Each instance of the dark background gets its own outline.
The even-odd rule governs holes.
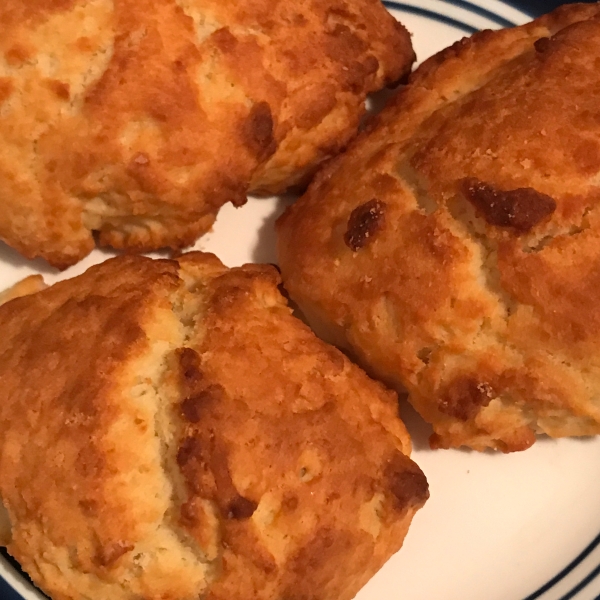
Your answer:
[[[569,3],[562,0],[505,0],[509,3],[520,9],[533,15],[540,15],[546,13],[562,4]],[[593,0],[586,0],[589,1]]]

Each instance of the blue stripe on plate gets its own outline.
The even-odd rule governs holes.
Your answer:
[[[5,548],[0,548],[0,558],[11,567],[17,575],[19,575],[22,581],[33,586],[33,583],[29,577],[21,568],[18,562],[13,557],[9,555]],[[0,600],[23,600],[22,596],[18,593],[4,580],[0,576]],[[48,598],[37,588],[36,589],[44,598]]]
[[[571,2],[574,0],[502,0],[507,4],[516,8],[522,12],[531,16],[532,17],[538,17],[553,10],[562,4]],[[578,1],[590,2],[595,0],[580,0]]]
[[[589,585],[600,573],[600,564],[587,576],[569,592],[560,598],[560,600],[570,600],[575,597],[578,593]]]
[[[461,30],[469,34],[477,33],[478,29],[470,25],[463,22],[441,14],[422,8],[395,2],[384,1],[385,6],[392,9],[400,10],[428,18],[451,26]]]
[[[23,600],[22,596],[12,589],[4,580],[0,578],[0,598],[3,600]]]
[[[570,573],[590,554],[600,545],[600,533],[579,555],[560,572],[557,575],[531,595],[527,596],[524,600],[535,600],[545,593],[562,580]]]
[[[473,13],[480,15],[496,23],[502,27],[515,27],[517,24],[489,10],[472,3],[465,0],[441,0],[448,4],[468,10]]]

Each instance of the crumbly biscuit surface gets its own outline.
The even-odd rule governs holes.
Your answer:
[[[318,163],[341,149],[356,131],[366,94],[406,74],[414,58],[408,34],[377,0],[300,0],[292,4],[275,0],[246,0],[242,2],[208,0],[4,0],[0,5],[0,197],[4,206],[0,217],[0,238],[29,258],[40,256],[61,269],[78,261],[94,247],[93,231],[97,231],[99,244],[139,251],[189,245],[210,228],[220,207],[227,202],[243,205],[248,191],[278,191],[304,180]]]
[[[12,524],[9,550],[39,586],[56,600],[92,599],[131,600],[248,600],[350,599],[401,545],[413,515],[428,497],[427,481],[408,456],[411,441],[397,414],[397,398],[354,366],[342,353],[318,340],[290,311],[276,287],[280,280],[274,268],[254,265],[228,270],[213,256],[193,252],[172,261],[123,256],[92,268],[82,276],[0,306],[0,494]]]
[[[538,432],[554,436],[583,436],[600,434],[600,406],[596,398],[600,383],[600,327],[595,307],[600,300],[598,249],[600,202],[600,120],[596,102],[600,89],[600,8],[595,4],[566,6],[528,25],[514,29],[476,34],[423,63],[409,84],[346,154],[325,168],[305,196],[279,222],[280,254],[284,280],[293,298],[341,344],[349,346],[374,373],[398,387],[407,387],[413,404],[434,427],[433,447],[469,446],[478,449],[522,450],[532,445]]]

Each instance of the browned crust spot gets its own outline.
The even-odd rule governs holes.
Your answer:
[[[89,517],[92,517],[97,515],[99,511],[99,505],[97,501],[92,499],[88,500],[84,499],[79,501],[78,504],[81,508],[84,514]]]
[[[464,190],[466,197],[473,205],[489,225],[510,228],[519,233],[526,233],[545,220],[553,214],[557,206],[556,201],[549,196],[539,192],[532,188],[521,188],[505,191],[499,190],[487,183],[474,179],[467,179],[464,183]]]
[[[123,542],[119,542],[103,546],[98,551],[96,557],[96,561],[99,566],[108,567],[113,565],[124,555],[134,549],[133,545]]]
[[[461,376],[452,381],[438,402],[438,408],[440,412],[464,422],[468,421],[476,415],[480,409],[486,407],[494,396],[493,389],[489,383],[480,381],[470,376]]]
[[[202,449],[199,440],[194,437],[187,437],[181,444],[178,450],[176,458],[177,463],[181,468],[185,467],[194,460],[201,461],[202,459]]]
[[[5,58],[7,63],[11,66],[19,66],[21,65],[31,58],[31,53],[29,49],[22,45],[15,44],[5,52]]]
[[[223,394],[223,387],[217,384],[212,384],[205,389],[184,399],[181,405],[181,412],[185,420],[191,423],[199,423],[201,419],[203,408],[220,400]]]
[[[401,511],[414,506],[421,506],[429,497],[429,487],[427,479],[419,467],[406,456],[401,453],[396,453],[388,463],[385,472],[385,476],[388,482],[389,488],[395,499],[394,506],[396,510]]]
[[[6,77],[2,77],[0,80],[0,104],[6,101],[11,96],[14,91],[15,87],[13,82],[11,78]]]
[[[46,84],[51,91],[56,95],[56,97],[62,100],[69,100],[71,96],[70,91],[70,86],[67,84],[58,80],[48,79],[46,82]]]
[[[535,50],[539,53],[543,53],[547,51],[549,48],[551,44],[551,42],[550,38],[546,37],[542,37],[534,42],[534,46]]]
[[[354,252],[355,252],[372,242],[375,235],[384,225],[385,221],[385,212],[386,204],[376,199],[373,199],[368,202],[354,209],[349,217],[347,230],[344,236],[344,240],[347,246]]]
[[[241,496],[237,496],[229,502],[227,516],[229,519],[242,520],[249,519],[254,513],[257,507],[257,503]]]
[[[246,146],[259,157],[264,158],[274,153],[277,147],[275,141],[273,133],[274,129],[274,123],[270,105],[266,102],[262,101],[253,105],[243,127],[243,140]]]
[[[217,48],[224,54],[228,54],[232,53],[235,49],[238,43],[237,39],[230,30],[229,27],[224,27],[219,29],[213,33],[211,38]]]
[[[178,350],[178,356],[181,379],[185,390],[191,389],[201,381],[203,377],[200,367],[200,357],[192,348],[182,348]]]

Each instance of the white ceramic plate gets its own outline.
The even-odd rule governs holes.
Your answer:
[[[461,451],[430,451],[427,445],[428,429],[407,407],[404,416],[413,436],[415,449],[413,456],[430,480],[431,499],[415,519],[403,548],[358,595],[358,600],[600,600],[600,440],[541,440],[527,452],[507,455]],[[402,3],[386,2],[386,6],[410,29],[420,61],[476,29],[508,26],[528,21],[526,14],[498,0],[473,0],[477,5],[461,0],[406,0]],[[290,200],[276,198],[252,201],[239,211],[228,205],[221,212],[213,232],[198,243],[196,248],[215,252],[229,267],[247,262],[275,262],[273,222]],[[33,273],[41,271],[49,282],[76,275],[109,255],[97,250],[82,263],[59,275],[40,262],[27,262],[13,251],[0,245],[0,290]],[[6,560],[0,557],[0,596],[0,600],[39,600],[43,597]]]

